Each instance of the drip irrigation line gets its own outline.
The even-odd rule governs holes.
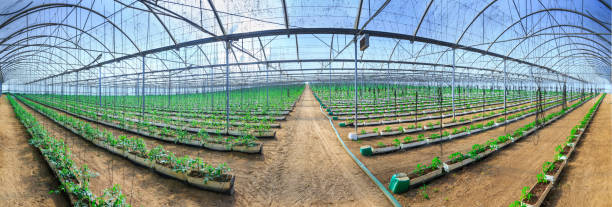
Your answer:
[[[402,206],[395,198],[383,185],[371,172],[348,148],[340,136],[332,121],[332,120],[328,115],[323,112],[321,107],[320,105],[320,109],[321,113],[325,115],[328,119],[338,139],[342,145],[345,151],[350,155],[353,160],[368,176],[378,187],[385,195],[391,203],[392,205],[396,207],[400,207]]]

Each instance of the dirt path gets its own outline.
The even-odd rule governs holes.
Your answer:
[[[559,180],[545,201],[546,206],[612,206],[612,201],[609,196],[612,195],[612,121],[612,96],[607,95],[594,117],[581,142],[576,149]]]
[[[356,154],[359,159],[369,168],[380,181],[386,184],[394,173],[403,172],[411,172],[418,163],[430,163],[432,158],[438,156],[443,160],[447,160],[449,155],[455,152],[464,152],[469,151],[474,144],[483,144],[488,140],[511,132],[533,121],[535,114],[526,118],[507,125],[492,129],[476,134],[471,135],[466,137],[453,140],[411,149],[403,151],[380,155],[372,156],[364,156],[359,153],[359,148],[367,143],[376,144],[376,142],[391,143],[394,138],[402,139],[406,135],[376,138],[371,140],[355,141],[346,140],[347,145],[352,152]],[[561,110],[560,106],[545,112],[546,115],[552,112]],[[428,134],[439,131],[437,130],[426,132]],[[342,134],[343,130],[338,130]],[[345,129],[344,133],[349,133]]]
[[[384,206],[389,204],[383,194],[357,166],[343,149],[325,116],[321,113],[318,105],[309,87],[306,87],[303,95],[297,104],[294,112],[290,115],[277,134],[283,150],[277,152],[280,160],[268,168],[269,174],[261,180],[263,191],[267,193],[271,201],[280,201],[276,205],[284,206],[295,205],[307,205],[326,206],[331,205],[354,206]]]
[[[413,189],[406,193],[395,196],[403,204],[409,204],[413,206],[507,206],[511,201],[519,199],[521,188],[532,184],[535,180],[535,176],[541,169],[542,162],[553,159],[555,146],[563,142],[569,134],[571,127],[578,123],[586,113],[593,105],[597,98],[594,98],[569,114],[544,128],[509,147],[481,161],[454,173],[435,180],[426,185],[430,200],[425,199],[419,194],[418,189]]]
[[[9,102],[4,95],[0,99],[0,190],[0,206],[66,206],[69,204],[65,197],[61,194],[54,194],[50,195],[48,192],[57,188],[59,184],[39,152],[32,146],[28,144],[29,135],[23,126],[18,120]]]
[[[86,164],[101,175],[92,180],[92,189],[97,194],[101,193],[102,189],[110,187],[110,183],[119,183],[127,197],[129,202],[136,206],[144,205],[151,206],[165,206],[179,203],[185,206],[219,205],[224,206],[327,206],[331,205],[348,206],[362,205],[371,206],[382,206],[389,205],[386,199],[380,191],[354,163],[338,142],[325,116],[320,113],[318,105],[309,89],[307,89],[294,110],[277,133],[277,139],[263,140],[264,144],[263,155],[249,155],[241,153],[217,152],[144,138],[149,147],[161,144],[165,149],[170,150],[180,156],[184,155],[199,156],[213,163],[227,162],[236,176],[235,193],[232,197],[197,189],[172,179],[168,179],[92,145],[29,109],[47,128],[51,133],[66,140],[75,155],[77,164]],[[129,136],[134,135],[93,123],[93,126],[112,131],[116,135],[125,134]]]

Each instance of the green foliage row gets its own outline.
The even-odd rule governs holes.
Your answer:
[[[59,189],[51,192],[56,192],[63,191],[69,193],[75,197],[75,206],[114,206],[112,207],[131,206],[125,202],[125,197],[122,193],[118,184],[114,185],[111,189],[105,189],[103,196],[95,196],[89,188],[89,179],[97,175],[85,165],[78,168],[75,163],[71,158],[70,148],[61,139],[57,139],[48,134],[44,127],[38,123],[35,117],[24,109],[10,96],[8,96],[9,101],[13,108],[18,118],[31,135],[30,144],[38,148],[43,155],[57,172],[57,176],[61,183]]]

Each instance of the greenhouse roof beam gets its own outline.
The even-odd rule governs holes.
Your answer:
[[[60,39],[65,40],[64,38],[54,36],[44,35],[38,35],[36,36],[30,36],[29,38],[25,38],[13,43],[13,44],[8,45],[5,49],[11,47],[16,47],[17,49],[12,50],[18,50],[30,46],[27,44],[23,45],[15,44],[22,41],[27,41],[28,39],[49,38],[56,38]],[[65,50],[65,48],[56,48],[66,53],[70,56],[72,57],[80,63],[81,63],[81,66],[84,65],[79,58],[75,57],[74,54],[71,53]],[[6,60],[10,60],[14,55],[8,56],[9,57],[6,56],[8,53],[1,57],[0,56],[0,60],[6,58]],[[81,48],[80,45],[75,44],[73,42],[69,41],[69,42],[74,44],[75,45],[75,49]],[[29,50],[32,51],[38,51],[50,53],[49,51],[41,50]],[[39,46],[41,45],[45,45],[43,44],[39,44]],[[56,54],[52,53],[51,54],[55,55]],[[53,45],[49,45],[47,46],[51,46]],[[1,55],[2,51],[0,51]]]
[[[287,35],[287,33],[294,34],[334,34],[353,35],[358,31],[353,29],[335,28],[290,28],[289,30],[281,29],[260,31],[232,34],[222,36],[206,38],[183,42],[176,45],[160,47],[124,56],[101,62],[95,65],[83,67],[73,71],[68,71],[54,76],[67,74],[79,71],[102,66],[108,64],[149,54],[171,50],[178,48],[222,41],[269,36]],[[446,47],[459,49],[467,51],[508,60],[529,66],[543,69],[563,76],[572,79],[582,82],[586,82],[585,80],[568,75],[544,66],[539,65],[522,60],[510,57],[496,53],[469,46],[460,45],[440,40],[430,38],[408,35],[404,34],[379,31],[363,30],[363,33],[371,36],[396,39],[409,40],[437,45]],[[39,79],[32,82],[35,82],[50,78],[51,76]]]
[[[527,53],[523,59],[527,59],[530,55],[540,47],[551,41],[562,38],[569,37],[582,38],[588,40],[601,46],[605,48],[606,47],[602,45],[598,42],[586,37],[576,36],[566,35],[568,36],[559,36],[548,40],[539,44],[532,49]],[[558,48],[562,46],[565,46],[570,44],[575,45],[583,45],[585,46],[594,48],[603,53],[607,53],[607,52],[596,47],[582,43],[569,43],[563,45],[557,46],[541,55],[537,57],[534,57],[536,62],[546,54],[553,50]],[[508,56],[521,44],[519,43],[511,50],[510,51],[507,55]],[[498,63],[495,68],[498,68],[501,64],[502,63]],[[477,58],[472,62],[472,66],[476,61],[479,58]],[[610,57],[605,55],[602,57]]]
[[[610,41],[605,38],[602,34],[596,33],[592,30],[580,25],[559,24],[555,25],[552,25],[541,29],[536,32],[535,32],[530,35],[523,37],[520,38],[522,39],[526,39],[535,35],[542,31],[553,28],[558,27],[572,27],[580,29],[589,32],[588,34],[592,34],[597,35],[601,39],[609,44],[610,44]],[[488,52],[493,45],[493,44],[497,43],[499,39],[500,38],[508,31],[514,26],[522,21],[525,17],[522,18],[516,21],[499,34],[494,41],[490,43],[489,48],[488,46],[487,50]],[[608,34],[603,34],[606,35],[610,35]],[[553,34],[557,34],[559,33],[555,33]]]
[[[545,55],[549,53],[562,47],[568,46],[579,45],[595,49],[595,50],[588,49],[584,48],[571,48],[574,50],[584,50],[593,53],[594,57],[599,57],[612,58],[608,55],[605,54],[605,52],[598,48],[594,46],[582,43],[568,43],[560,45],[559,45],[553,48],[552,48],[541,55]],[[542,57],[538,57],[536,61],[536,62],[540,60],[541,58]],[[559,52],[555,55],[559,55],[563,53]]]
[[[14,67],[23,63],[22,61],[14,61],[3,65],[4,69],[2,72],[10,72],[10,71],[18,69],[18,67]],[[48,57],[36,54],[30,54],[26,55],[20,56],[18,60],[21,59],[25,59],[31,57],[43,58],[44,59],[50,61],[54,61]],[[66,64],[59,64],[59,68],[60,66],[62,70],[66,70],[65,69],[63,66]],[[55,71],[59,70],[55,68],[55,66],[47,65],[50,67]],[[39,61],[37,64],[41,62],[43,62],[39,60]],[[24,51],[27,52],[32,52],[30,51]],[[34,64],[34,62],[31,63]]]
[[[147,13],[152,13],[154,16],[158,21],[160,23],[162,27],[176,46],[177,42],[173,35],[171,33],[168,28],[160,18],[157,14],[158,13],[153,12],[153,9],[148,5],[148,1],[142,0],[139,1],[150,11]]]
[[[598,53],[595,51],[589,49],[579,48],[572,48],[565,50],[558,53],[556,54],[560,55],[568,52],[579,51],[584,51],[578,54],[582,54],[580,55],[588,54],[592,55],[592,58],[601,60],[605,63],[609,65],[611,65],[610,64],[609,60],[607,60]],[[555,64],[551,65],[554,66],[559,62],[564,59],[566,59],[569,57],[571,57],[571,55],[560,59]],[[549,59],[546,64],[550,63],[551,60],[552,62],[552,59]]]
[[[23,28],[13,33],[5,38],[1,41],[0,40],[0,44],[4,44],[7,41],[13,38],[32,30],[52,26],[68,27],[76,30],[80,32],[84,33],[94,40],[99,43],[106,49],[110,52],[110,50],[100,41],[92,35],[89,33],[79,28],[74,26],[61,23],[43,23],[41,24],[31,25]],[[82,48],[81,46],[74,42],[70,41],[69,42],[80,48]],[[0,53],[4,52],[7,49],[11,47],[5,47],[4,49],[0,50]],[[54,36],[52,37],[57,37],[62,39],[63,40],[67,40],[67,39],[52,35]],[[86,53],[93,57],[87,50]],[[28,38],[27,36],[26,39]]]
[[[360,0],[359,2],[357,14],[355,19],[354,28],[356,31],[359,27],[359,23],[361,15],[361,12],[363,4],[363,0]]]
[[[217,35],[205,29],[199,25],[198,25],[192,21],[172,11],[164,7],[160,6],[156,4],[151,4],[151,5],[156,7],[167,12],[171,14],[172,15],[170,15],[163,13],[161,14],[178,19],[187,23],[190,25],[195,27],[201,31],[214,37]],[[120,2],[116,0],[114,0],[117,2]],[[143,1],[145,0],[140,0]]]
[[[572,27],[576,28],[590,32],[589,34],[597,35],[600,38],[609,44],[611,43],[601,35],[610,35],[608,34],[599,34],[585,27],[577,25],[552,25],[541,29],[529,35],[523,37],[506,40],[499,41],[499,38],[506,32],[520,21],[517,21],[512,25],[508,27],[501,33],[496,38],[493,42],[487,43],[489,45],[486,51],[489,51],[493,44],[507,41],[511,41],[520,40],[520,42],[515,45],[505,56],[510,56],[514,50],[520,46],[523,42],[532,37],[541,35],[540,32],[557,27]],[[541,46],[545,43],[551,41],[549,40],[541,43],[530,51],[523,59],[526,59],[529,55],[531,53]],[[564,33],[564,35],[577,37],[584,38],[572,33]],[[472,66],[479,59],[485,55],[481,55],[474,60],[471,64]],[[589,38],[588,39],[595,43],[601,45],[600,43]],[[465,53],[459,57],[461,60],[466,53]],[[559,34],[555,33],[553,34],[556,36]],[[498,65],[495,67],[499,67],[499,63]],[[552,38],[557,39],[558,37]]]
[[[481,15],[492,5],[496,2],[497,2],[497,0],[493,0],[488,4],[481,10],[479,12],[471,21],[463,31],[459,38],[457,40],[455,44],[459,44],[462,39],[467,31],[469,30],[472,25],[480,16]]]
[[[538,48],[542,46],[551,41],[552,41],[563,38],[578,38],[586,40],[598,45],[604,49],[609,49],[605,47],[605,46],[598,42],[590,38],[581,36],[571,35],[561,35],[554,38],[552,38],[543,42],[539,44],[531,50],[525,58],[534,51]],[[513,51],[517,49],[519,45],[518,44],[514,47],[513,47],[507,55],[510,56]],[[609,53],[609,51],[604,52],[607,53]]]
[[[599,2],[609,9],[612,9],[610,5],[604,0],[599,0]]]
[[[289,22],[287,9],[286,2],[285,0],[281,0],[282,5],[283,9],[284,19],[285,28],[288,29],[289,29]]]
[[[414,75],[421,75],[432,71],[420,70],[416,70],[414,71],[405,71],[396,75],[402,75],[401,78],[395,78],[398,80],[404,81],[413,80]],[[200,83],[201,79],[196,76],[183,75],[175,77],[181,79],[180,85],[186,85],[192,87],[197,88],[200,86],[188,84],[188,81],[193,81],[196,83]],[[247,77],[247,79],[234,77],[229,79],[233,82],[232,85],[257,85],[259,82],[244,84],[248,80],[259,81],[263,82],[262,80],[256,77]],[[304,76],[311,78],[312,80],[317,79],[324,79],[325,74],[321,74],[317,72],[318,69],[308,69],[313,72],[304,75],[298,74],[292,74],[288,75],[297,77]],[[379,79],[382,80],[389,80],[389,78],[385,76],[384,77],[375,72],[365,72],[359,75],[365,77],[369,80]],[[348,80],[352,80],[352,69],[342,68],[345,72],[339,72],[340,76],[333,80],[335,81],[343,79]],[[159,77],[147,77],[148,81],[147,85],[154,85],[154,83],[160,83],[161,85],[168,84],[163,75]],[[125,78],[119,81],[107,82],[106,86],[112,83],[134,83],[140,79],[137,77],[123,77]],[[474,78],[483,78],[488,77],[493,78],[493,76],[484,74],[460,73],[463,77]],[[79,82],[85,82],[93,85],[97,84],[97,78],[90,78],[92,79],[79,80]],[[447,76],[441,77],[441,79],[449,77],[451,72],[447,71],[436,71],[434,72]],[[277,82],[286,82],[283,77],[287,75],[279,75],[277,74],[272,77],[278,77]],[[225,84],[222,80],[214,84],[210,84],[209,86],[214,86],[223,87]],[[67,83],[75,83],[76,80],[64,82]],[[304,82],[299,79],[294,82]],[[513,80],[521,80],[519,79],[510,79]],[[172,84],[176,86],[180,84]]]
[[[413,34],[413,36],[417,36],[417,35],[422,23],[424,20],[430,8],[434,1],[435,0],[430,0],[430,1],[427,6],[426,9],[421,17],[417,26]]]
[[[407,71],[428,73],[452,73],[449,71],[433,71],[425,69],[418,70],[416,69],[391,69],[369,68],[358,68],[361,72],[359,73],[378,73],[378,71],[385,71],[389,70],[400,71],[398,72],[393,72],[396,74],[401,74],[402,71]],[[286,71],[291,72],[295,72],[300,71],[317,73],[321,68],[312,68],[308,69],[283,69]],[[104,77],[107,78],[119,78],[135,76],[141,75],[143,73],[133,73],[129,74],[124,74]],[[508,72],[508,74],[518,78],[519,77],[523,77],[522,80],[527,79],[532,77],[526,74],[518,73]],[[183,68],[169,69],[173,71],[188,70],[199,68],[203,67],[190,66],[193,68]],[[246,74],[263,73],[266,71],[244,71],[240,72],[235,72],[237,73]],[[332,70],[341,71],[345,70],[348,71],[353,71],[353,68],[332,68]],[[146,74],[152,74],[163,73],[168,71],[155,71],[151,72],[146,72]],[[215,75],[215,79],[221,79],[225,74],[220,73]],[[337,59],[337,61],[352,62],[355,60],[349,59]],[[198,76],[198,74],[191,74],[193,75],[172,76],[175,78],[179,77]],[[274,76],[280,77],[287,74],[270,73]],[[501,73],[500,71],[492,70],[488,71],[492,73],[486,73],[491,75],[494,73]],[[163,79],[168,77],[162,75],[158,78]],[[456,72],[463,74],[468,74],[470,73],[464,72]],[[150,79],[156,79],[150,75],[149,75]],[[555,81],[555,79],[548,79],[546,80]],[[455,66],[458,68],[464,68],[461,66]],[[334,76],[338,76],[338,73],[334,73]],[[97,78],[92,78],[91,80],[97,80]],[[326,76],[329,74],[320,74]],[[231,79],[240,79],[235,77]],[[255,64],[254,62],[249,64]],[[213,67],[219,67],[218,65]],[[259,76],[253,76],[256,78]],[[449,67],[448,65],[444,67]],[[319,62],[318,60],[315,62]]]
[[[219,26],[221,30],[223,35],[227,35],[227,34],[223,25],[216,9],[213,2],[211,1],[213,0],[208,0],[208,2],[210,6],[213,11],[215,18],[216,19]]]
[[[376,16],[380,14],[385,7],[389,4],[391,0],[386,0],[381,7],[379,7],[375,13],[371,16],[369,18],[362,26],[358,34],[361,34],[361,30],[362,32],[367,26]]]
[[[142,51],[128,35],[118,26],[112,21],[108,18],[102,14],[90,8],[75,4],[57,3],[52,3],[48,4],[43,4],[29,8],[20,12],[16,15],[8,19],[1,24],[0,25],[0,30],[15,21],[29,15],[33,13],[40,12],[49,9],[67,7],[72,7],[82,9],[90,12],[97,15],[102,18],[116,29],[127,38],[137,50],[137,51],[142,52]]]
[[[22,62],[24,62],[20,60],[27,59],[27,57],[31,57],[33,55],[43,57],[42,55],[36,54],[27,54],[26,56],[26,53],[33,53],[31,52],[38,53],[43,53],[48,54],[57,58],[64,62],[65,63],[59,63],[56,65],[65,66],[75,66],[75,64],[69,64],[69,61],[68,61],[62,57],[56,54],[42,50],[24,50],[26,51],[21,51],[13,55],[13,56],[17,56],[16,58],[10,61],[2,62],[0,62],[0,63],[4,63],[5,67],[11,64]],[[55,62],[58,60],[53,60],[48,57],[44,57],[47,59],[51,62]],[[61,68],[65,70],[64,66]],[[83,66],[81,65],[83,64],[79,65],[77,66]]]

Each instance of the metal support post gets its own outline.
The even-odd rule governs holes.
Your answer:
[[[453,116],[452,114],[453,119],[455,119],[455,70],[456,72],[455,63],[455,49],[453,49],[452,58],[452,69],[453,67],[452,78],[452,112]]]
[[[100,108],[101,110],[102,104],[102,99],[101,84],[101,66],[99,69],[99,74],[98,83],[99,81],[98,88],[98,100]]]
[[[504,115],[508,114],[507,113],[507,87],[508,89],[507,82],[507,73],[506,60],[504,59],[504,90]]]
[[[230,41],[226,41],[226,48],[225,46],[226,52],[226,88],[225,86],[226,92],[226,133],[229,134],[229,113],[230,109],[229,100],[229,92],[230,88],[229,77],[230,73],[229,62],[229,50],[231,42]]]
[[[145,57],[147,57],[143,55],[142,58],[142,93],[142,102],[141,115],[141,119],[144,119],[145,107]]]
[[[358,77],[357,64],[358,66],[357,59],[357,35],[355,35],[354,38],[354,51],[355,65],[354,76],[354,80],[355,104],[354,102],[355,108],[354,114],[355,118],[354,124],[355,130],[355,134],[357,137],[358,133],[358,102],[357,85]]]

